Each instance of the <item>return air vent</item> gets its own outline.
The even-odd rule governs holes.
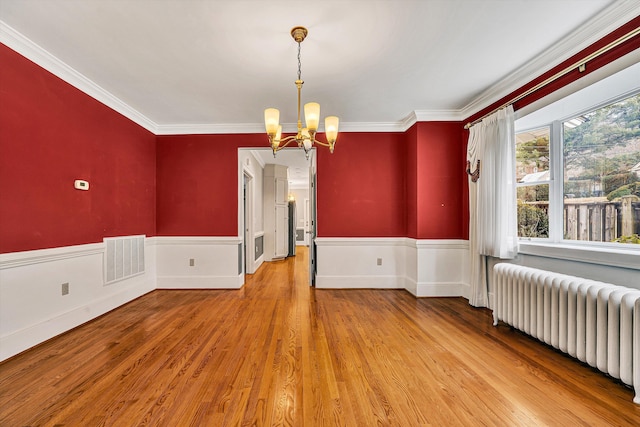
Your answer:
[[[145,269],[144,255],[145,241],[145,235],[131,236],[108,238],[103,239],[106,245],[105,266],[105,284],[109,284],[118,281],[140,274],[144,273]]]

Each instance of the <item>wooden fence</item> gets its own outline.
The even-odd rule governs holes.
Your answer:
[[[633,234],[640,234],[640,198],[633,196],[626,196],[614,201],[581,202],[576,200],[567,199],[564,208],[564,239],[609,242],[621,236],[629,236]]]

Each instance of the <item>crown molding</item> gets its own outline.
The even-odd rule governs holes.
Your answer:
[[[248,134],[265,133],[264,124],[246,123],[247,124],[237,123],[233,123],[231,124],[179,124],[157,125],[155,130],[156,135],[185,135],[189,134],[193,135],[210,134]]]
[[[131,120],[149,131],[155,133],[157,125],[151,120],[127,104],[65,63],[2,21],[0,21],[0,42],[17,52],[54,75]]]
[[[447,121],[462,121],[466,118],[461,110],[416,110],[414,113],[418,122],[424,122]]]
[[[638,0],[622,0],[612,4],[587,23],[541,54],[505,77],[485,91],[460,110],[461,120],[465,120],[473,115],[523,86],[582,50],[588,47],[605,36],[638,16]]]
[[[408,115],[400,122],[402,126],[403,131],[406,131],[418,121],[416,111],[413,111]]]
[[[373,132],[371,133],[380,132],[402,132],[406,130],[402,122],[346,122],[340,124],[339,132]]]
[[[174,135],[197,134],[258,134],[265,133],[264,124],[249,123],[241,124],[236,123],[232,124],[188,124],[156,125],[155,130],[156,135]],[[412,113],[409,117],[413,117],[413,121],[407,119],[397,122],[346,122],[340,123],[340,132],[404,132],[415,123],[415,114]],[[295,134],[297,131],[297,125],[292,123],[282,123],[283,134]],[[318,132],[323,132],[322,127]]]

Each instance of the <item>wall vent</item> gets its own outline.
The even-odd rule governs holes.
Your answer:
[[[263,254],[264,250],[264,235],[263,237],[262,235],[255,238],[255,254],[254,261],[259,259]]]
[[[106,245],[106,253],[104,258],[105,284],[109,284],[144,273],[145,269],[144,251],[145,249],[145,235],[127,236],[123,237],[103,238]]]

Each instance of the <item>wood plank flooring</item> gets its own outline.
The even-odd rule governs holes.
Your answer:
[[[471,308],[463,298],[416,299],[402,290],[318,290],[307,287],[307,251],[299,250],[296,258],[266,264],[239,290],[157,290],[93,321],[0,364],[0,426],[237,426],[309,426],[538,425],[640,426],[640,407],[632,403],[632,390],[506,326],[492,327],[489,310]]]

